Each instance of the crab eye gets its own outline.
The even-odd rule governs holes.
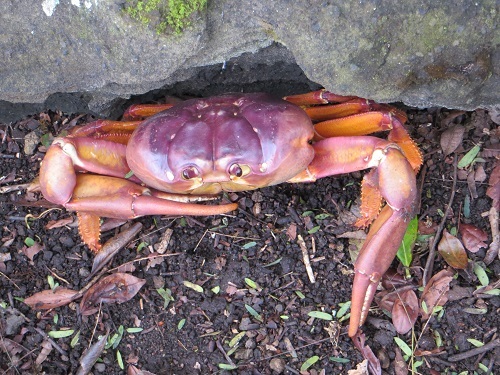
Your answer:
[[[184,169],[181,174],[183,179],[188,180],[198,177],[200,174],[200,173],[196,167],[192,166],[191,166]]]
[[[239,164],[235,163],[231,165],[228,170],[229,174],[234,177],[242,177],[243,173],[243,170]]]

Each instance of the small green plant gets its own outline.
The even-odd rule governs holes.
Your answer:
[[[181,34],[184,29],[191,25],[191,17],[194,12],[201,11],[206,8],[207,0],[126,0],[125,13],[135,20],[146,26],[153,26],[158,34],[165,33],[168,29],[172,29],[175,34]]]

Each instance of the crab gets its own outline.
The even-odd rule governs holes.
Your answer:
[[[319,178],[371,168],[362,181],[361,217],[355,225],[363,227],[373,222],[355,264],[350,321],[348,335],[354,337],[365,320],[379,282],[394,258],[410,220],[414,214],[417,200],[416,173],[422,162],[419,150],[404,128],[405,114],[395,108],[364,99],[336,95],[325,90],[290,96],[280,99],[263,93],[230,94],[203,99],[191,99],[175,105],[134,105],[125,112],[122,121],[100,120],[72,129],[69,135],[54,139],[41,165],[39,180],[42,193],[47,200],[77,213],[81,238],[93,251],[99,251],[100,218],[132,219],[145,215],[217,215],[237,210],[238,203],[211,205],[195,202],[203,197],[216,195],[223,191],[237,192],[283,183],[313,182]],[[387,141],[367,134],[390,130]]]

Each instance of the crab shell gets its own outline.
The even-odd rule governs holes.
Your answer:
[[[266,94],[231,94],[205,99],[189,100],[145,120],[134,132],[128,144],[126,156],[128,165],[137,177],[147,185],[160,190],[174,193],[215,194],[221,191],[242,191],[281,183],[288,180],[307,168],[314,156],[314,151],[310,143],[314,132],[311,120],[301,108],[283,100],[274,98]]]

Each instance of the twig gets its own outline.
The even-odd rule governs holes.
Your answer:
[[[454,199],[456,186],[457,182],[457,156],[455,153],[453,167],[454,165],[453,177],[453,181],[450,198],[445,211],[442,219],[438,227],[435,235],[429,250],[429,253],[423,275],[423,286],[425,286],[430,278],[432,274],[433,270],[433,265],[436,254],[437,245],[440,239],[449,213]]]
[[[472,349],[468,351],[455,355],[448,357],[448,361],[452,362],[456,362],[464,360],[471,357],[491,350],[495,348],[500,345],[500,338],[496,338],[498,339],[493,340],[486,344],[480,347]]]
[[[299,236],[298,234],[297,242],[302,252],[303,257],[303,261],[306,268],[307,274],[311,283],[315,283],[315,277],[313,272],[312,269],[309,256],[305,242],[300,234]]]
[[[66,356],[68,355],[66,351],[64,350],[51,338],[42,330],[36,327],[34,327],[35,330],[48,341],[49,341],[54,348],[55,349],[62,355]]]
[[[0,194],[4,194],[16,191],[23,190],[27,189],[30,184],[31,183],[24,183],[26,184],[21,184],[11,185],[0,187]]]
[[[219,340],[217,340],[216,343],[217,348],[221,351],[224,356],[231,366],[236,367],[236,366],[232,360],[227,354]]]
[[[10,282],[19,290],[20,290],[20,288],[14,281],[10,279],[7,275],[0,271],[0,276],[5,278]]]

